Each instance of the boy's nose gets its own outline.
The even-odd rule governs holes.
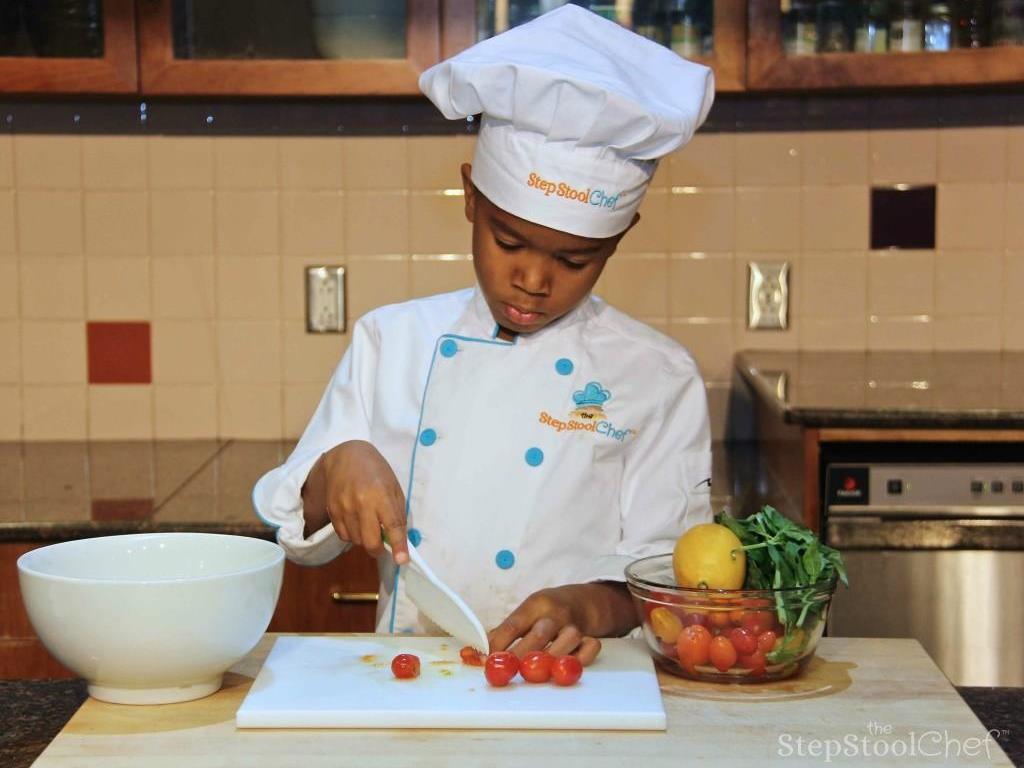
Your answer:
[[[547,295],[550,287],[548,271],[542,257],[530,256],[525,256],[519,263],[513,277],[513,282],[515,286],[532,295]]]

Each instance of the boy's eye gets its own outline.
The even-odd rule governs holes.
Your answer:
[[[564,257],[559,257],[559,261],[560,261],[567,267],[574,270],[578,270],[582,269],[586,266],[588,262],[579,262],[573,261]]]
[[[511,251],[517,250],[521,248],[521,244],[509,242],[496,238],[495,241],[499,248],[504,250]]]

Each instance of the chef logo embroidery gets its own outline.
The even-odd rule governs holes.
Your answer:
[[[539,415],[539,422],[554,429],[559,433],[576,431],[591,432],[622,442],[628,437],[636,434],[636,430],[616,427],[609,419],[604,409],[605,404],[613,398],[611,392],[601,386],[599,382],[591,381],[581,390],[574,392],[572,396],[574,407],[570,412],[567,420],[558,419],[543,411]]]
[[[583,204],[611,210],[615,209],[621,193],[612,194],[602,189],[582,188],[575,187],[563,181],[557,181],[546,179],[535,172],[530,172],[526,182],[527,187],[538,190],[547,197],[554,196]]]

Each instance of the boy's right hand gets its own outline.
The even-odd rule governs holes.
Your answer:
[[[401,565],[408,562],[405,516],[405,498],[398,481],[390,465],[373,445],[367,442],[355,440],[339,444],[324,454],[321,459],[324,482],[326,511],[337,534],[341,539],[362,547],[371,555],[376,557],[383,553],[382,528],[390,546],[395,563]]]

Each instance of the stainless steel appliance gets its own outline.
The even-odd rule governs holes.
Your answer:
[[[826,542],[842,551],[852,587],[837,589],[830,616],[829,633],[845,636],[916,637],[955,686],[1024,686],[1024,455],[1018,449],[960,446],[955,453],[962,460],[953,462],[948,446],[940,457],[919,450],[916,461],[858,461],[834,456],[823,465],[823,531]],[[962,461],[967,457],[987,454],[985,461]]]

